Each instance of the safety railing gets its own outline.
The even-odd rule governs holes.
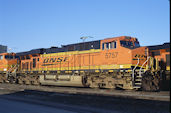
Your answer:
[[[138,65],[140,61],[139,57],[136,65],[132,71],[132,81],[134,81],[134,72]]]
[[[139,76],[141,76],[142,69],[147,62],[149,61],[150,57],[151,56],[147,57],[147,59],[142,65],[139,72]]]

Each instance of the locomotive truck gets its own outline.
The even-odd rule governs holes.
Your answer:
[[[140,89],[148,91],[158,91],[160,88],[160,79],[162,75],[161,71],[161,67],[159,65],[159,60],[155,55],[151,55],[151,51],[149,47],[141,47],[137,38],[126,36],[116,37],[108,38],[101,40],[92,41],[73,44],[65,45],[60,46],[62,47],[53,47],[46,49],[44,48],[31,50],[31,51],[16,53],[6,53],[0,54],[0,82],[5,82],[22,84],[43,85],[68,86],[88,87],[93,88],[108,88],[112,89],[117,88],[125,89],[127,90]]]

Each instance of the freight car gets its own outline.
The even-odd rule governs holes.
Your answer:
[[[94,41],[66,45],[59,48],[58,47],[54,47],[47,49],[37,49],[26,52],[17,53],[12,59],[5,58],[5,55],[1,54],[0,66],[1,65],[7,65],[7,67],[1,67],[1,82],[8,81],[12,83],[42,85],[72,86],[86,87],[97,88],[110,88],[133,89],[141,89],[150,91],[154,91],[159,90],[160,71],[159,64],[158,60],[151,56],[149,47],[140,47],[138,40],[136,38],[125,36],[120,37],[106,38],[107,39]],[[17,58],[17,62],[15,62],[12,65],[7,63],[11,60],[16,60]],[[6,61],[7,62],[1,63],[2,61]]]

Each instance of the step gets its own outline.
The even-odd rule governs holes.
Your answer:
[[[142,76],[135,76],[138,78],[142,78]]]
[[[142,88],[139,86],[134,86],[132,87],[136,89],[137,88]]]
[[[135,79],[135,81],[142,81],[142,79]]]
[[[131,75],[123,75],[126,77],[131,77]]]
[[[135,85],[141,85],[143,83],[135,83]]]

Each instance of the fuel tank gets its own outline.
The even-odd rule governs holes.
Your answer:
[[[48,85],[63,86],[74,86],[81,87],[85,86],[83,84],[83,77],[78,75],[40,75],[40,83],[43,85]]]

